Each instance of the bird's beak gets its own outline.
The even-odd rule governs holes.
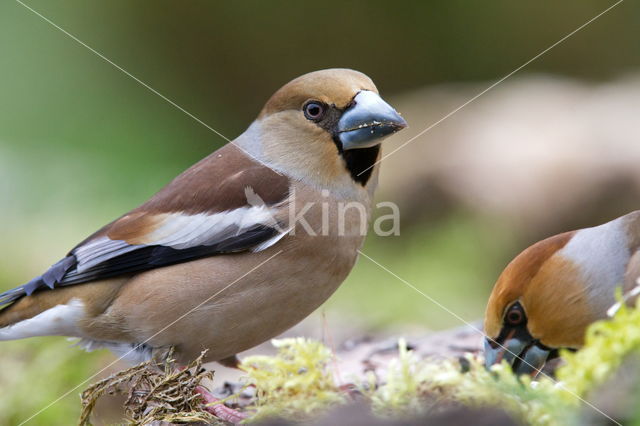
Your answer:
[[[485,364],[487,368],[504,360],[511,366],[516,374],[537,375],[547,360],[551,351],[543,348],[535,344],[533,340],[527,341],[512,337],[505,340],[502,345],[498,344],[493,339],[485,338],[484,347]]]
[[[371,91],[362,90],[355,96],[353,105],[344,112],[338,123],[338,135],[344,150],[370,147],[378,144],[384,138],[406,127],[407,123],[394,108],[388,104],[377,94]]]

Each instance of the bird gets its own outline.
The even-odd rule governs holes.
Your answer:
[[[378,179],[382,140],[408,126],[402,115],[380,97],[374,82],[362,72],[338,68],[310,72],[287,83],[271,96],[256,118],[242,134],[180,174],[147,201],[90,235],[41,275],[0,295],[0,341],[42,336],[65,336],[77,338],[80,346],[88,350],[106,348],[130,363],[165,359],[171,351],[172,359],[184,366],[207,350],[205,359],[233,367],[238,365],[237,354],[279,335],[313,312],[336,290],[352,269],[367,232],[361,232],[371,216],[373,195]]]
[[[616,304],[616,292],[618,288],[626,295],[632,295],[636,293],[640,271],[640,209],[600,225],[559,234],[540,241],[525,249],[512,260],[500,275],[490,295],[484,316],[484,354],[487,367],[505,360],[517,374],[538,375],[542,367],[550,360],[558,357],[559,349],[576,350],[583,346],[587,327],[594,322],[607,318],[611,307]]]

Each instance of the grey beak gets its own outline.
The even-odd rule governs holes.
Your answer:
[[[499,363],[504,359],[508,364],[512,366],[515,373],[519,375],[521,374],[536,375],[546,362],[550,352],[534,344],[515,338],[507,339],[502,345],[498,345],[486,338],[484,342],[484,346],[485,366],[488,368],[495,364]]]
[[[545,364],[549,356],[550,351],[546,350],[534,345],[527,350],[522,361],[518,364],[515,370],[517,374],[537,375],[542,368]]]
[[[484,342],[485,365],[488,369],[492,365],[500,363],[503,359],[506,360],[509,365],[513,365],[514,360],[524,349],[528,344],[516,338],[507,339],[501,346],[495,343],[492,344],[487,337]]]
[[[365,148],[377,145],[386,137],[406,127],[407,123],[398,113],[377,94],[371,91],[362,90],[354,98],[354,105],[344,112],[338,123],[338,135],[344,150]]]

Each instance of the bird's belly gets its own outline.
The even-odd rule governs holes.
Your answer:
[[[140,341],[148,340],[152,346],[176,346],[177,360],[186,362],[199,355],[202,350],[208,349],[207,360],[219,360],[248,349],[280,334],[306,317],[324,302],[339,286],[353,267],[363,237],[342,237],[318,236],[285,240],[263,252],[212,257],[169,267],[162,274],[152,270],[135,278],[126,286],[110,314],[125,314],[131,333]],[[324,246],[325,250],[318,250],[318,245]]]

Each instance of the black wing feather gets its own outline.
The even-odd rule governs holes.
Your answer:
[[[86,270],[77,271],[77,258],[73,255],[67,256],[47,270],[42,276],[37,277],[25,284],[0,294],[0,307],[7,305],[26,295],[30,295],[35,291],[47,288],[52,289],[57,286],[63,286],[74,285],[96,280],[115,277],[180,263],[214,255],[246,251],[278,235],[278,229],[262,225],[257,225],[236,235],[210,245],[203,245],[181,249],[158,245],[144,246],[107,260]]]

